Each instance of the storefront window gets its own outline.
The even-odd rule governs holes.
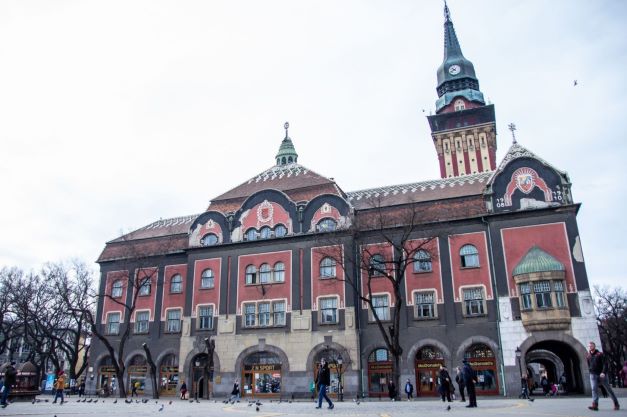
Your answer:
[[[478,394],[498,394],[498,386],[496,360],[493,352],[486,344],[475,344],[465,351],[464,358],[468,360],[470,364],[475,371],[477,376],[477,382],[475,387]]]
[[[385,349],[377,349],[370,354],[368,361],[368,386],[369,396],[376,397],[387,395],[387,385],[392,373],[392,364],[389,352]]]
[[[437,379],[440,365],[444,365],[444,358],[442,352],[438,349],[432,346],[425,346],[417,352],[415,361],[416,371],[417,392],[421,395],[438,395],[437,390]]]
[[[178,362],[176,356],[172,354],[168,354],[163,360],[160,367],[160,375],[159,384],[160,393],[164,395],[175,395],[177,392],[177,388],[179,379],[178,366]]]
[[[244,396],[280,396],[281,390],[281,365],[280,358],[276,354],[269,352],[258,352],[248,356],[244,361],[243,367],[242,384],[242,392]]]
[[[131,361],[130,365],[128,368],[128,381],[127,388],[129,396],[134,385],[139,382],[139,387],[137,391],[139,395],[143,395],[145,390],[147,373],[148,369],[146,363],[146,359],[140,355],[136,355]]]

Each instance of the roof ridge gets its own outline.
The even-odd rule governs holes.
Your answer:
[[[385,186],[346,192],[348,199],[352,200],[353,198],[360,199],[363,197],[377,196],[381,194],[386,197],[390,193],[394,194],[411,192],[424,191],[428,188],[430,189],[450,187],[457,185],[462,185],[468,183],[472,184],[476,181],[481,182],[487,182],[492,177],[493,171],[489,171],[478,173],[440,179],[427,180],[418,182]]]
[[[174,226],[180,224],[190,223],[201,214],[194,214],[192,215],[179,216],[165,219],[160,219],[129,233],[133,233],[140,230],[157,229],[155,228]]]

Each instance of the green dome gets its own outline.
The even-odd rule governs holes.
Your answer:
[[[535,245],[527,253],[513,270],[513,276],[532,273],[558,271],[565,271],[564,265],[552,256]]]

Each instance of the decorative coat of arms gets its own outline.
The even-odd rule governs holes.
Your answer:
[[[551,202],[553,199],[551,190],[546,183],[537,173],[534,169],[527,167],[522,167],[514,171],[514,172],[504,194],[503,199],[504,206],[512,206],[512,196],[516,189],[519,190],[525,194],[529,194],[534,188],[538,187],[543,191],[545,198],[545,202]]]

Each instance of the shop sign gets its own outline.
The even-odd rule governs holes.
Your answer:
[[[115,367],[113,366],[104,366],[100,367],[100,373],[115,373]]]
[[[281,365],[279,364],[273,364],[263,365],[259,364],[261,365],[246,365],[244,366],[244,370],[257,372],[281,370]]]
[[[469,361],[470,365],[474,367],[489,366],[494,366],[496,362],[492,361]]]

